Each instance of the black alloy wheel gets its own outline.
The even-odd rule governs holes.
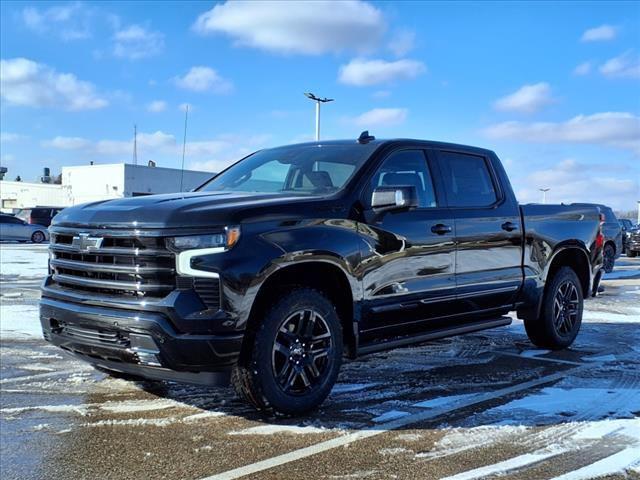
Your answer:
[[[556,332],[559,336],[563,337],[571,334],[578,319],[580,298],[576,286],[573,282],[568,280],[561,284],[557,290],[554,298],[553,311],[553,320]]]
[[[288,394],[301,395],[308,393],[322,383],[325,374],[330,368],[332,344],[332,337],[328,326],[322,315],[312,309],[305,309],[294,313],[284,320],[275,338],[272,351],[272,365],[273,373],[282,391]]]

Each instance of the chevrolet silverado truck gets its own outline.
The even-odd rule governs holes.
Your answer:
[[[519,205],[498,157],[491,150],[438,142],[403,139],[380,141],[364,132],[358,140],[309,143],[261,150],[239,161],[192,192],[119,199],[68,207],[54,218],[51,231],[49,274],[43,283],[40,316],[45,339],[104,371],[150,379],[217,385],[232,383],[239,395],[262,412],[301,415],[320,405],[333,388],[343,359],[424,341],[510,324],[509,311],[516,311],[534,345],[557,350],[570,346],[580,330],[584,299],[595,294],[601,274],[603,240],[600,213],[595,206],[547,205]]]

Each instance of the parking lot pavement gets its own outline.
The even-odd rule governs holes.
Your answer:
[[[372,355],[345,364],[335,389],[320,410],[304,419],[263,418],[235,399],[231,389],[212,389],[167,383],[135,382],[107,377],[40,340],[37,312],[38,286],[46,270],[46,246],[1,245],[1,337],[0,458],[3,478],[154,478],[383,479],[481,479],[494,477],[524,479],[640,478],[640,259],[620,259],[613,273],[604,280],[605,293],[587,302],[581,333],[571,350],[555,352],[534,349],[527,340],[521,321],[515,321],[511,326]]]

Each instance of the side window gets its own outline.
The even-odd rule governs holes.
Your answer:
[[[379,186],[415,186],[417,193],[419,208],[437,207],[435,192],[432,179],[425,154],[422,150],[402,150],[391,154],[383,163],[373,178],[373,189]]]
[[[457,207],[479,207],[493,205],[497,200],[497,196],[485,158],[480,156],[453,152],[441,151],[439,154],[449,206]]]

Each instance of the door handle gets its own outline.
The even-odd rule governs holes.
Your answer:
[[[431,229],[432,233],[440,235],[443,235],[452,231],[452,229],[450,226],[442,224],[436,224],[431,227]]]
[[[508,232],[510,232],[516,230],[517,230],[518,226],[515,224],[511,222],[506,222],[501,225],[501,227],[502,229]]]

